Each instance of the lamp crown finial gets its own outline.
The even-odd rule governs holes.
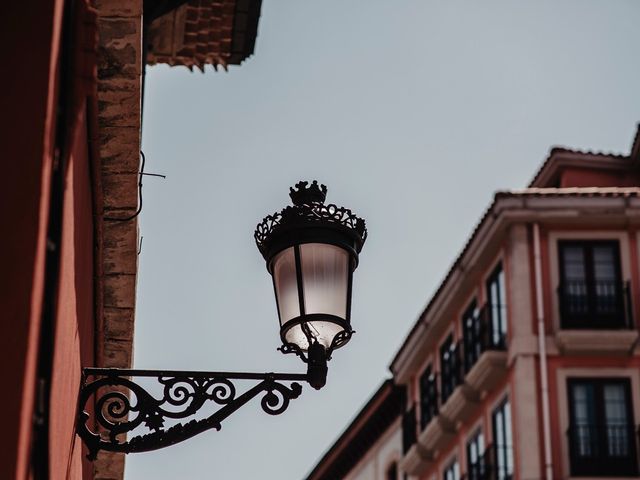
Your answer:
[[[327,189],[326,185],[320,184],[315,179],[310,186],[308,181],[301,181],[296,184],[295,188],[290,188],[290,192],[289,195],[294,205],[298,206],[311,203],[324,203],[326,197]]]

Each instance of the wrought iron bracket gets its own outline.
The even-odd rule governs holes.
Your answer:
[[[79,399],[77,432],[89,449],[88,459],[95,459],[99,450],[128,453],[151,451],[181,442],[209,429],[220,430],[222,421],[257,396],[262,394],[261,407],[268,414],[277,415],[285,411],[291,400],[298,397],[303,389],[299,382],[310,382],[310,374],[284,373],[243,373],[85,368]],[[131,378],[152,377],[158,384],[155,396]],[[258,381],[255,385],[238,395],[234,381]],[[197,413],[212,402],[220,407],[212,414],[204,418],[198,418]],[[187,423],[176,423],[165,429],[165,421],[185,420],[191,418]]]

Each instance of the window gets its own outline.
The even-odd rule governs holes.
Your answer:
[[[487,302],[489,337],[492,347],[504,348],[506,340],[507,330],[507,300],[505,286],[504,272],[502,268],[502,263],[498,265],[488,279],[486,284],[487,294]]]
[[[496,480],[510,480],[513,476],[514,465],[513,464],[513,450],[511,422],[511,413],[509,400],[505,399],[494,411],[492,416],[494,448],[495,476]]]
[[[631,407],[629,379],[568,379],[568,389],[570,418],[569,437],[571,473],[576,476],[599,476],[603,475],[622,476],[634,476],[638,474],[633,416]]]
[[[483,480],[488,479],[488,471],[484,456],[485,451],[483,434],[481,430],[478,430],[469,440],[466,447],[467,455],[467,480]]]
[[[453,340],[453,335],[450,334],[440,348],[441,378],[441,395],[442,403],[444,404],[455,388],[460,383],[461,377],[459,355],[459,350]]]
[[[559,241],[560,269],[560,284],[558,289],[560,305],[561,323],[563,328],[622,328],[627,324],[624,309],[623,288],[620,272],[619,247],[617,241]]]
[[[403,417],[402,423],[403,441],[403,453],[407,453],[409,450],[416,442],[417,433],[416,428],[416,408],[415,403],[411,409],[404,412]]]
[[[435,376],[432,372],[432,368],[430,364],[422,374],[419,381],[420,393],[420,400],[421,412],[420,421],[421,429],[424,429],[433,417],[438,414],[437,389],[437,385]]]
[[[457,459],[454,459],[445,469],[443,473],[443,480],[460,480],[461,476],[460,475],[460,468]]]
[[[392,462],[387,469],[385,478],[387,479],[385,480],[396,480],[398,479],[397,468],[397,462]]]
[[[465,371],[468,372],[478,360],[483,351],[482,340],[482,331],[480,319],[480,313],[478,309],[476,300],[474,299],[465,311],[462,317],[463,334],[464,342],[464,361]]]

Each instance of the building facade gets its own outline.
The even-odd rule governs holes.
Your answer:
[[[87,461],[86,449],[75,432],[82,367],[131,367],[139,238],[137,218],[141,208],[142,170],[140,147],[145,64],[161,63],[198,67],[238,64],[253,53],[261,2],[228,0],[163,1],[123,0],[55,0],[37,3],[9,2],[0,21],[10,71],[3,75],[3,186],[0,190],[2,245],[2,286],[0,300],[3,316],[0,344],[3,353],[2,376],[6,389],[0,400],[5,420],[0,451],[0,479],[120,479],[124,474],[124,455],[101,452],[95,462]]]
[[[554,148],[527,189],[496,193],[492,202],[460,254],[397,353],[390,367],[395,385],[407,394],[402,420],[390,425],[371,445],[401,434],[403,441],[395,445],[398,460],[385,469],[361,476],[375,457],[370,451],[358,456],[349,472],[338,478],[453,480],[552,480],[586,478],[639,478],[638,425],[640,421],[640,350],[637,345],[640,310],[640,129],[627,156]],[[318,466],[334,461],[326,455]]]

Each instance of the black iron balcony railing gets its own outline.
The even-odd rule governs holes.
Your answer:
[[[575,281],[563,281],[558,288],[561,323],[562,328],[571,329],[618,329],[633,328],[634,323],[632,313],[631,299],[629,282],[624,283],[620,281]]]
[[[461,344],[458,343],[453,346],[441,360],[440,388],[441,398],[441,404],[444,404],[455,389],[459,385],[463,382],[464,376],[463,365],[461,351]]]
[[[492,446],[488,446],[481,457],[477,458],[475,462],[470,462],[467,468],[467,472],[465,476],[465,480],[495,480],[494,460],[495,455]]]
[[[403,449],[403,453],[406,454],[411,447],[416,443],[417,435],[416,409],[415,404],[411,409],[407,411],[403,414],[402,425],[402,433]]]
[[[506,350],[506,338],[498,319],[492,318],[493,307],[487,303],[479,312],[477,318],[467,318],[463,326],[464,338],[464,370],[467,374],[485,351],[492,350]]]
[[[513,477],[513,465],[512,461],[508,460],[513,458],[511,448],[506,446],[488,446],[485,450],[483,455],[474,462],[468,464],[467,471],[462,480],[511,480]]]
[[[572,476],[636,476],[638,472],[638,460],[634,425],[621,423],[604,425],[588,424],[572,425],[567,432],[569,441],[570,464]]]
[[[439,408],[438,386],[437,379],[437,375],[433,374],[427,378],[427,380],[421,392],[420,430],[423,430],[434,417],[438,414]]]

